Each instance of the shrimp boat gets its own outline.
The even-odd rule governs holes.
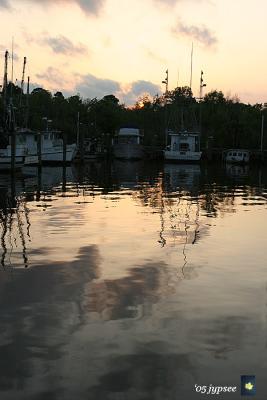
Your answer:
[[[192,64],[193,48],[192,46],[191,57],[191,72],[190,87],[176,88],[177,101],[170,110],[171,110],[169,121],[169,125],[170,125],[166,131],[166,147],[164,151],[164,159],[168,162],[199,162],[202,155],[200,148],[201,126],[201,116],[200,111],[201,109],[198,105],[199,111],[199,119],[196,115],[197,105],[198,104],[194,98],[191,90],[192,70]],[[200,101],[202,98],[202,89],[207,85],[203,83],[203,71],[201,71],[200,84]],[[166,93],[168,93],[168,70],[167,73],[166,81],[162,82],[166,84]],[[184,88],[186,91],[182,92]]]
[[[170,121],[171,129],[166,130],[166,139],[167,145],[164,151],[164,159],[168,162],[199,162],[203,153],[200,150],[200,129],[198,129],[198,125],[194,109],[195,104],[187,104],[186,107],[182,105],[180,107],[180,118],[177,118],[177,112],[173,112],[172,121],[170,117]]]
[[[15,132],[15,159],[14,166],[16,169],[20,168],[24,165],[35,165],[39,163],[38,150],[38,135],[40,135],[40,158],[43,164],[61,163],[64,161],[68,163],[72,162],[76,154],[77,148],[76,144],[66,145],[66,155],[65,160],[63,154],[64,150],[63,141],[60,137],[58,131],[35,132],[28,129],[21,129],[16,131]],[[11,135],[7,148],[0,148],[0,170],[9,170],[11,167],[12,150],[11,139]]]
[[[13,93],[13,78],[12,78],[10,90],[7,77],[8,69],[8,60],[9,54],[7,50],[5,54],[4,79],[3,87],[1,95],[3,99],[4,110],[3,115],[3,128],[0,137],[0,170],[7,170],[20,168],[24,165],[38,164],[39,160],[45,163],[55,163],[70,162],[74,159],[77,149],[77,144],[64,145],[63,141],[60,137],[60,132],[55,130],[48,130],[48,123],[53,122],[44,116],[42,120],[46,120],[46,130],[43,132],[35,132],[27,128],[20,128],[16,127],[15,109],[22,109],[22,99],[19,106],[14,108],[12,95]],[[21,93],[23,94],[24,77],[26,61],[26,57],[24,57],[22,81],[21,84]],[[27,127],[28,117],[27,111],[21,120]],[[27,96],[29,96],[29,79],[28,77]],[[13,64],[13,50],[12,52],[12,66]],[[28,110],[28,103],[25,108]]]
[[[168,131],[168,136],[170,139],[170,143],[164,151],[164,157],[166,161],[173,162],[196,162],[200,161],[202,153],[200,150],[200,136],[198,132],[193,132],[181,131],[176,133],[172,131]]]
[[[18,140],[17,149],[18,153],[20,151],[25,154],[25,165],[36,164],[38,163],[38,135],[40,138],[40,156],[42,163],[62,163],[64,160],[64,149],[63,140],[60,136],[60,132],[56,130],[47,130],[43,132],[35,132],[29,129],[21,129],[17,135]],[[73,144],[66,145],[66,154],[65,161],[69,163],[73,161],[77,151],[77,146],[74,142]]]

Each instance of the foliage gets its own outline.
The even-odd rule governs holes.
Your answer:
[[[16,85],[9,83],[7,90],[8,97],[12,91],[12,99],[16,112],[18,126],[26,126],[35,130],[44,130],[47,119],[52,121],[51,126],[66,133],[69,141],[76,140],[78,118],[79,114],[79,130],[85,136],[102,138],[110,143],[112,137],[120,126],[137,126],[143,131],[145,144],[163,146],[165,142],[165,134],[167,129],[194,129],[201,124],[201,134],[202,147],[212,137],[214,146],[224,148],[234,147],[255,148],[259,147],[261,124],[261,116],[264,111],[261,104],[252,105],[241,103],[237,97],[231,98],[227,97],[220,91],[212,91],[206,94],[202,100],[194,98],[190,87],[178,87],[160,96],[152,97],[145,95],[138,99],[132,108],[126,107],[112,94],[107,95],[100,99],[95,98],[89,99],[84,99],[78,94],[66,98],[60,91],[53,94],[44,88],[36,88],[28,96],[21,93],[21,89]],[[0,122],[4,125],[4,111],[3,96],[0,96]]]

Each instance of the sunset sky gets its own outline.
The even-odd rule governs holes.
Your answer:
[[[266,26],[267,4],[266,0],[96,0],[0,0],[1,35],[0,40],[1,68],[1,81],[3,76],[4,56],[6,48],[11,52],[12,37],[14,37],[14,77],[21,81],[23,57],[27,57],[26,75],[30,75],[33,87],[41,86],[54,92],[60,89],[66,95],[80,93],[83,98],[100,98],[107,94],[114,93],[123,103],[132,104],[144,93],[159,94],[165,89],[162,83],[167,67],[169,71],[169,89],[178,86],[189,85],[191,44],[194,43],[193,70],[193,82],[192,87],[195,97],[199,94],[200,71],[204,70],[204,81],[207,85],[206,92],[215,89],[224,91],[225,95],[237,96],[245,103],[267,102],[267,83],[266,79],[267,61],[267,41]]]

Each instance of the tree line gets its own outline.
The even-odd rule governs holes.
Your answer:
[[[76,141],[78,118],[79,113],[79,129],[85,137],[98,138],[107,141],[112,137],[121,126],[134,126],[140,128],[144,135],[144,141],[146,145],[165,146],[166,130],[201,130],[201,141],[202,147],[206,146],[208,140],[212,140],[214,147],[223,148],[229,148],[233,147],[255,149],[260,147],[261,121],[265,111],[260,103],[252,105],[242,103],[237,97],[231,98],[224,95],[222,91],[212,91],[206,94],[201,100],[194,97],[189,87],[178,87],[162,95],[157,95],[152,98],[147,95],[138,99],[133,107],[127,107],[123,104],[112,94],[107,95],[100,99],[95,98],[85,99],[78,94],[66,98],[60,90],[53,94],[48,90],[41,88],[36,88],[29,94],[23,94],[18,86],[10,83],[6,89],[7,94],[12,91],[12,98],[18,127],[27,127],[33,130],[45,130],[47,126],[47,121],[50,121],[50,127],[65,132],[69,142]],[[4,96],[0,97],[0,116],[3,129],[5,124],[5,111]]]

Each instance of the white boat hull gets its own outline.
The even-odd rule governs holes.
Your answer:
[[[166,161],[177,162],[196,162],[200,161],[202,153],[203,152],[183,151],[179,151],[165,150],[164,153],[164,158]]]
[[[59,163],[63,162],[63,151],[62,147],[58,147],[60,148],[48,149],[43,151],[41,155],[41,161],[44,163]],[[66,162],[72,162],[76,154],[76,145],[68,145],[66,149]],[[34,165],[38,163],[38,156],[35,154],[29,154],[29,155],[25,157],[25,165]]]

